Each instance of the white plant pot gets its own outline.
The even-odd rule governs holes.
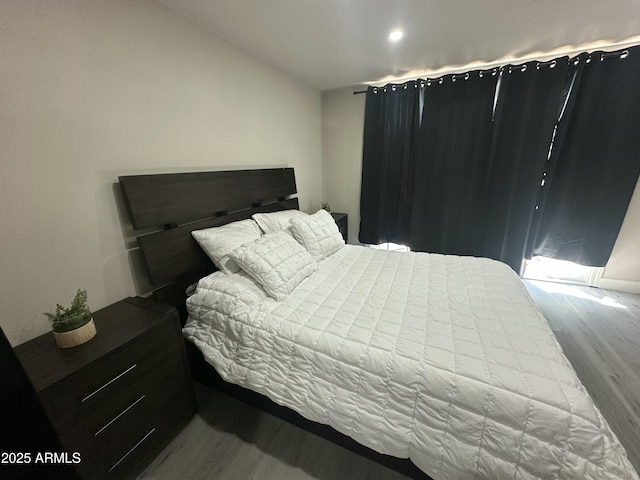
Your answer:
[[[53,332],[54,337],[57,344],[60,348],[69,348],[77,346],[86,342],[93,338],[96,334],[96,328],[92,317],[90,321],[81,327],[67,332]]]

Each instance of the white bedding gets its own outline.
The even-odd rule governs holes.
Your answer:
[[[540,315],[520,280],[507,266],[489,259],[389,252],[348,245],[319,263],[319,268],[284,301],[274,301],[242,273],[226,286],[219,272],[203,279],[187,302],[190,317],[182,332],[196,345],[224,379],[263,394],[311,419],[331,426],[376,451],[403,458],[408,458],[434,479],[639,479],[622,447],[575,374],[544,318]]]

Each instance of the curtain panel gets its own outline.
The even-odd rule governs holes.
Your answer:
[[[496,104],[492,134],[492,146],[487,165],[487,178],[483,197],[486,201],[483,245],[477,250],[485,256],[502,261],[512,267],[516,272],[520,272],[523,259],[530,256],[533,247],[529,236],[535,225],[535,214],[543,184],[547,182],[548,159],[556,125],[562,111],[563,101],[570,85],[569,58],[564,57],[542,65],[532,61],[523,65],[506,67],[502,75]]]
[[[448,75],[436,80],[426,82],[422,120],[418,133],[419,137],[414,180],[414,200],[412,205],[410,234],[408,244],[412,250],[462,255],[479,255],[478,247],[485,223],[485,202],[483,197],[486,189],[488,160],[491,142],[493,107],[498,74],[497,70],[487,72],[475,71],[465,75]]]
[[[363,158],[360,209],[360,224],[359,241],[368,244],[378,244],[388,242],[407,244],[413,198],[415,171],[415,153],[419,124],[420,86],[419,82],[413,81],[405,84],[382,88],[368,87],[366,95],[365,120],[363,143]]]
[[[629,48],[627,58],[602,52],[585,55],[576,60],[578,64],[571,100],[563,120],[567,123],[559,133],[551,160],[555,164],[542,210],[533,253],[595,267],[606,266],[621,226],[640,172],[640,47]]]

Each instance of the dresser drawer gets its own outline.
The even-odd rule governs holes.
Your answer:
[[[59,433],[63,433],[84,422],[94,426],[102,420],[111,418],[127,406],[136,392],[131,390],[132,386],[136,386],[140,380],[150,375],[164,362],[170,358],[180,358],[179,345],[176,341],[176,335],[171,325],[167,324],[155,329],[111,355],[100,360],[84,368],[75,375],[53,385],[41,393],[41,401]]]
[[[158,453],[186,424],[193,414],[192,402],[189,383],[185,380],[177,389],[163,396],[162,401],[153,405],[147,405],[138,416],[138,420],[134,423],[126,422],[119,425],[116,431],[110,434],[101,445],[100,449],[91,453],[82,455],[81,461],[77,468],[82,477],[88,479],[97,479],[110,478],[121,480],[127,478],[134,478]]]
[[[79,451],[83,457],[99,449],[103,451],[106,443],[113,438],[126,438],[144,424],[145,419],[149,412],[158,406],[163,404],[168,396],[182,387],[186,380],[181,356],[177,352],[159,364],[145,376],[117,391],[106,406],[102,408],[87,412],[83,421],[75,424],[70,428],[60,432],[60,439],[67,450]]]

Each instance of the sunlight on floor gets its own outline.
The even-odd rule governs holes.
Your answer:
[[[606,306],[622,309],[626,309],[627,307],[619,303],[619,302],[607,295],[607,293],[594,287],[584,287],[547,281],[532,281],[531,283],[544,292],[552,294],[554,293],[567,295],[596,302]]]
[[[526,261],[523,278],[538,280],[544,280],[571,283],[575,284],[597,286],[599,280],[602,274],[602,268],[585,266],[577,264],[572,262],[538,256]]]

